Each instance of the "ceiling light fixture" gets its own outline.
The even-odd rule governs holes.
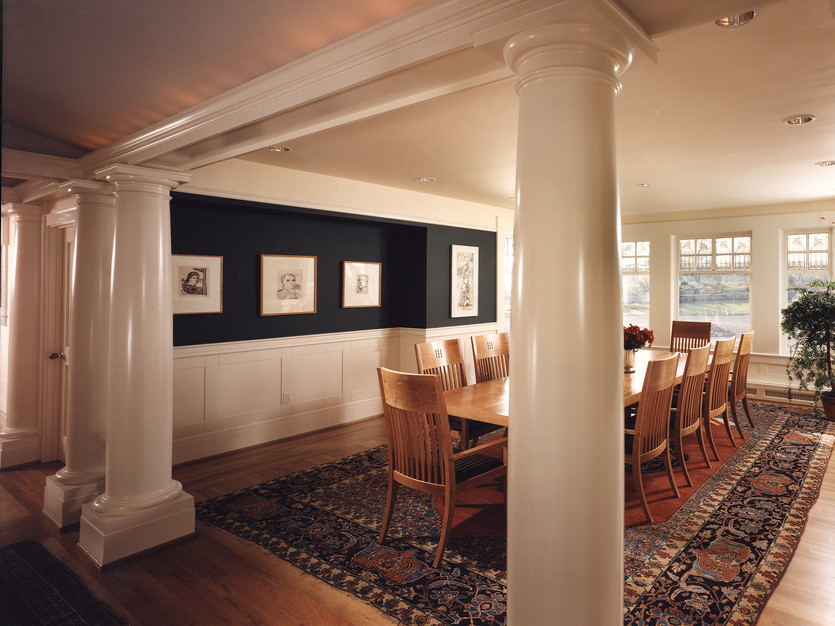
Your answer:
[[[751,22],[757,15],[755,11],[751,10],[752,11],[747,11],[740,14],[726,17],[715,20],[714,24],[715,24],[721,28],[728,29],[738,28],[739,27],[744,26]]]
[[[418,177],[415,179],[419,182],[435,182],[437,178],[431,177],[425,177],[421,176],[423,177]]]
[[[815,163],[816,166],[825,167],[835,166],[835,160],[824,160],[826,161],[822,161]]]
[[[267,148],[268,150],[276,152],[287,152],[291,151],[291,148],[287,146],[283,145],[272,145]]]
[[[816,120],[816,116],[809,114],[802,114],[790,117],[783,120],[785,124],[790,125],[802,125],[810,123]]]
[[[642,187],[647,188],[652,186],[652,184],[650,183],[640,183],[639,186]]]

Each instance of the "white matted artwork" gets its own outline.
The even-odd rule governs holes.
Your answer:
[[[458,245],[452,245],[451,284],[451,318],[478,316],[478,247]]]
[[[261,316],[309,313],[316,313],[316,273],[317,256],[272,255],[261,255]]]
[[[343,289],[342,308],[370,307],[381,307],[381,262],[356,262],[344,261],[343,266]]]
[[[172,254],[173,308],[173,314],[222,313],[222,256],[193,256]]]

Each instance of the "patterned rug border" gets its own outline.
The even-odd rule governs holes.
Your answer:
[[[773,404],[784,412],[768,424],[764,435],[747,439],[720,469],[730,469],[719,477],[719,470],[705,482],[668,521],[655,525],[654,531],[663,537],[649,559],[630,576],[624,580],[624,617],[628,616],[630,612],[651,589],[661,576],[691,543],[696,534],[711,520],[725,500],[778,437],[788,421],[799,415],[811,416],[811,409]],[[822,481],[832,452],[835,439],[835,422],[829,422],[821,433],[809,460],[809,465],[786,515],[765,555],[757,565],[755,573],[740,591],[732,613],[721,623],[735,626],[754,623],[783,574],[796,549],[805,528],[809,511],[818,498]],[[686,624],[691,622],[680,621],[675,623]]]

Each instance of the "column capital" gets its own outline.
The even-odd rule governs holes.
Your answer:
[[[106,182],[95,181],[86,179],[70,179],[60,184],[59,188],[70,194],[75,195],[88,192],[94,195],[99,194],[113,194],[114,190],[113,186]]]
[[[640,23],[615,0],[539,0],[527,2],[510,2],[501,8],[474,22],[472,27],[473,44],[477,47],[491,47],[494,43],[504,42],[521,33],[549,24],[582,24],[592,27],[607,27],[621,33],[631,44],[633,48],[641,51],[654,62],[657,56],[657,48]]]
[[[535,27],[512,37],[505,46],[504,53],[507,64],[520,77],[518,86],[542,76],[580,72],[610,82],[615,89],[620,89],[616,78],[626,70],[631,63],[634,49],[630,41],[618,31],[613,28],[598,25],[557,23]]]
[[[161,186],[172,190],[182,184],[189,182],[192,175],[174,171],[119,164],[115,164],[95,171],[94,178],[118,185],[128,183],[135,183]]]
[[[35,216],[39,218],[46,212],[43,206],[39,204],[30,204],[11,202],[2,205],[2,216],[15,215],[32,217]]]

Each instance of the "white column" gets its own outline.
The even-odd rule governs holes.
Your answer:
[[[61,527],[80,522],[82,505],[102,493],[105,487],[105,444],[108,379],[108,333],[110,294],[110,275],[114,229],[115,198],[113,185],[88,181],[71,181],[66,189],[77,197],[77,217],[71,293],[68,347],[65,351],[68,369],[65,449],[66,459],[65,467],[46,480],[43,511]]]
[[[8,250],[6,275],[7,279],[6,292],[8,311],[7,345],[4,349],[7,360],[7,370],[2,373],[5,390],[6,410],[0,414],[0,469],[40,460],[39,403],[41,399],[40,374],[43,361],[47,358],[40,344],[41,262],[43,212],[40,206],[11,203],[3,206],[3,215],[10,218],[10,238]]]
[[[100,563],[105,564],[192,533],[194,529],[194,501],[172,477],[173,408],[173,338],[169,191],[189,178],[180,174],[127,166],[114,166],[98,173],[116,186],[116,209],[110,296],[109,339],[109,386],[105,493],[82,507],[80,545]]]
[[[509,623],[518,624],[612,625],[622,623],[623,515],[624,498],[622,382],[622,344],[619,257],[620,221],[617,186],[614,121],[618,74],[628,67],[633,49],[622,35],[604,25],[554,24],[532,29],[513,37],[505,46],[505,60],[518,76],[517,89],[520,100],[517,175],[512,359],[508,547]]]

